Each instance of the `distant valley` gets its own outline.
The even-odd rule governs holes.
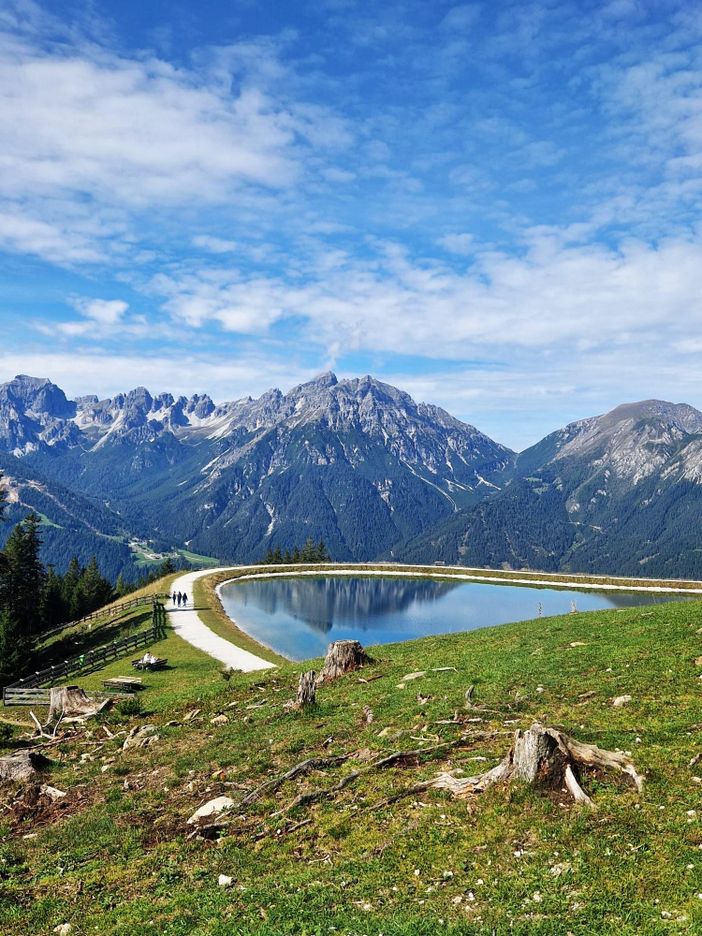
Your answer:
[[[0,462],[10,506],[0,530],[1,537],[32,508],[41,515],[44,558],[62,569],[74,552],[84,562],[95,553],[106,575],[134,577],[140,568],[168,554],[193,562],[258,562],[268,549],[302,543],[310,536],[323,539],[334,560],[398,560],[675,577],[702,576],[702,556],[696,534],[702,515],[702,413],[687,405],[650,401],[622,406],[605,415],[573,423],[518,454],[438,407],[416,402],[406,393],[371,377],[342,380],[327,372],[287,393],[271,390],[261,397],[216,405],[207,395],[177,398],[140,388],[104,401],[92,395],[71,400],[50,380],[21,376],[0,386]]]

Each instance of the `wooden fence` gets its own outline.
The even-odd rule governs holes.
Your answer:
[[[107,608],[101,608],[79,619],[61,624],[54,628],[38,635],[42,640],[75,626],[103,618],[107,616],[106,623],[118,616],[124,611],[144,605],[151,604],[168,599],[170,595],[155,593],[151,595],[138,596]]]
[[[20,688],[6,687],[3,691],[3,699],[5,706],[19,706],[28,707],[50,705],[51,688]],[[128,698],[134,694],[126,690],[114,689],[107,691],[99,691],[91,689],[88,693],[91,699],[100,700],[118,697]]]
[[[58,681],[62,680],[75,673],[85,674],[102,668],[108,663],[120,658],[129,652],[145,646],[163,637],[165,632],[166,613],[163,604],[154,601],[153,626],[149,629],[106,644],[41,670],[28,675],[3,689],[3,704],[23,704],[18,702],[7,702],[8,698],[16,698],[15,691],[40,688],[53,685]]]
[[[6,706],[21,706],[48,705],[50,701],[50,688],[42,688],[6,687],[3,691],[3,701]]]

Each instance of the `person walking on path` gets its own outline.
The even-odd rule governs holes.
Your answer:
[[[172,601],[173,605],[176,605],[177,597],[177,593],[174,591],[172,595]]]
[[[182,596],[183,604],[184,607],[186,607],[188,598],[187,599],[187,594],[184,592]]]

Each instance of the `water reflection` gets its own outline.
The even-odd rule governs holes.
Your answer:
[[[436,582],[429,580],[349,577],[336,579],[324,578],[292,578],[252,581],[235,586],[241,608],[253,607],[272,616],[286,614],[325,634],[335,625],[349,625],[366,632],[374,627],[374,619],[406,610],[414,603],[428,604],[440,601],[442,597],[459,586],[459,582]]]
[[[681,596],[642,593],[598,592],[454,581],[371,576],[308,576],[246,581],[225,585],[221,592],[223,606],[231,618],[255,639],[295,661],[323,655],[330,640],[356,638],[367,644],[395,642],[433,634],[463,631],[515,621],[579,611],[650,604],[673,600],[681,600]]]

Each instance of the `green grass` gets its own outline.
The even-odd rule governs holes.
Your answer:
[[[214,557],[198,554],[181,548],[178,552],[180,556],[195,565],[206,567],[212,567],[220,565],[220,560]]]
[[[47,821],[14,822],[0,812],[0,933],[49,935],[58,923],[72,922],[75,934],[202,936],[296,934],[524,934],[552,935],[702,933],[702,831],[699,814],[701,765],[687,766],[702,749],[702,685],[694,658],[701,654],[702,603],[689,602],[565,616],[375,648],[375,665],[322,687],[313,711],[286,713],[283,702],[293,697],[300,666],[287,663],[263,674],[236,674],[227,685],[213,663],[171,635],[157,649],[175,665],[171,671],[146,675],[142,704],[148,714],[124,719],[124,729],[149,721],[157,725],[161,740],[151,748],[123,753],[94,723],[91,737],[53,749],[50,782],[68,792],[68,804]],[[629,750],[647,778],[643,794],[606,776],[586,777],[583,783],[598,805],[595,811],[568,806],[526,787],[496,788],[467,802],[438,791],[420,793],[376,811],[371,807],[392,792],[449,768],[474,773],[496,763],[508,748],[514,728],[527,726],[536,718],[606,748]],[[273,817],[305,788],[330,787],[365,760],[352,758],[341,766],[284,784],[278,793],[237,812],[230,834],[217,843],[189,838],[185,820],[200,803],[225,792],[237,800],[263,781],[309,756],[372,751],[375,755],[455,738],[466,733],[467,742],[436,761],[366,774],[333,799]],[[464,693],[472,683],[480,711],[465,709]],[[613,709],[610,699],[625,693],[634,697],[629,706]],[[98,674],[95,681],[127,671],[122,663]],[[197,721],[182,723],[183,714],[195,707],[202,709]],[[287,835],[275,831],[306,819],[312,821]],[[220,872],[235,878],[231,889],[216,885]],[[230,722],[215,728],[209,719],[223,711]],[[107,723],[113,734],[120,726],[120,715],[111,714]],[[419,669],[427,674],[411,682],[401,677]],[[371,725],[363,717],[364,705],[374,711]]]

